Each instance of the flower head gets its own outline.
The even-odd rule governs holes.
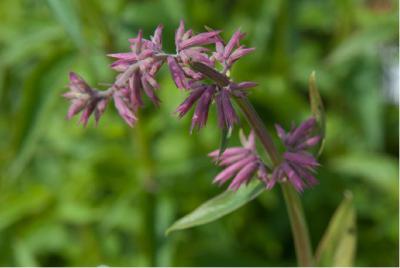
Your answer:
[[[227,44],[225,45],[221,38],[216,41],[216,50],[213,54],[213,58],[220,62],[224,67],[225,71],[229,70],[233,64],[235,62],[242,57],[246,55],[255,50],[255,48],[245,48],[244,46],[240,45],[240,41],[245,37],[245,33],[242,33],[239,28],[233,35]]]
[[[95,120],[97,125],[99,119],[104,112],[106,108],[109,98],[100,94],[98,90],[91,88],[80,76],[73,72],[70,72],[69,77],[69,85],[70,91],[62,95],[71,101],[71,104],[68,111],[67,115],[67,119],[70,119],[74,116],[82,111],[82,114],[79,122],[86,126],[89,118],[94,112],[95,116]]]
[[[219,166],[223,166],[224,170],[219,173],[215,178],[213,182],[222,185],[231,178],[233,178],[229,186],[229,189],[236,190],[243,184],[249,183],[255,173],[257,173],[258,178],[265,183],[269,182],[266,167],[256,152],[255,135],[253,131],[252,131],[247,139],[245,137],[241,137],[242,147],[234,147],[226,149],[220,157],[220,150],[213,151],[208,155],[217,162]]]
[[[209,84],[204,83],[201,81],[195,81],[193,80],[189,82],[189,88],[190,94],[177,109],[178,117],[183,117],[197,101],[197,105],[192,120],[191,131],[196,127],[201,128],[206,124],[209,110],[211,104],[214,100],[217,107],[218,123],[221,128],[231,128],[240,121],[231,102],[231,97],[244,97],[246,94],[245,90],[252,87],[256,86],[256,83],[248,82],[235,83],[228,78],[227,76],[208,66],[198,62],[191,65],[195,68],[206,75],[219,83]]]
[[[159,88],[159,85],[155,79],[156,74],[164,62],[165,58],[158,55],[162,52],[162,45],[161,38],[163,26],[159,25],[156,29],[154,34],[150,40],[144,39],[142,35],[142,31],[139,32],[137,37],[129,39],[131,51],[126,53],[121,53],[109,54],[109,56],[118,59],[110,65],[115,70],[122,73],[126,72],[131,65],[138,64],[138,68],[130,74],[124,87],[127,88],[129,93],[127,99],[135,112],[139,107],[143,106],[142,96],[143,92],[148,96],[153,103],[157,106],[159,105],[160,101],[154,92]]]
[[[175,35],[176,56],[168,56],[168,64],[173,79],[177,87],[181,89],[189,89],[191,85],[185,80],[199,80],[203,78],[202,74],[193,70],[189,65],[191,61],[200,62],[209,66],[213,66],[214,65],[207,53],[209,50],[203,46],[210,44],[215,43],[218,38],[219,31],[213,31],[194,34],[192,29],[185,30],[185,25],[182,19]]]
[[[287,134],[281,126],[276,125],[277,132],[279,137],[283,142],[287,150],[283,154],[283,160],[280,165],[275,168],[272,174],[271,179],[267,184],[267,188],[272,188],[277,181],[283,181],[287,179],[296,189],[298,191],[303,191],[304,188],[312,186],[318,183],[313,174],[315,172],[315,168],[319,166],[319,164],[314,156],[306,151],[308,149],[316,145],[320,140],[320,136],[312,136],[312,132],[316,124],[315,118],[311,118],[304,122],[297,128],[293,125],[291,130]]]

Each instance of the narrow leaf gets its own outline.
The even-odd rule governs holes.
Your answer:
[[[219,149],[218,160],[222,154],[223,154],[226,149],[228,145],[228,141],[231,135],[232,131],[232,129],[231,128],[227,129],[228,128],[224,127],[221,132],[221,139]]]
[[[318,152],[319,156],[322,152],[324,146],[325,140],[325,124],[326,126],[325,117],[325,113],[323,103],[316,85],[316,80],[315,71],[313,71],[310,76],[309,79],[309,96],[312,114],[316,118],[318,125],[319,129],[319,133],[318,133],[321,137],[320,146]]]
[[[234,211],[260,195],[265,189],[265,187],[263,183],[259,181],[254,181],[248,185],[240,188],[237,192],[227,190],[221,194],[209,200],[190,213],[174,223],[171,227],[166,230],[167,236],[170,232],[189,228],[205,224],[216,220]]]
[[[317,264],[321,266],[352,266],[356,247],[356,233],[355,210],[353,206],[353,200],[351,192],[346,192],[342,202],[335,212],[322,239],[318,246],[315,259]]]

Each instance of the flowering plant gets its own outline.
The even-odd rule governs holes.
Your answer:
[[[217,109],[218,124],[222,131],[221,147],[209,154],[215,163],[224,168],[214,179],[214,183],[222,185],[231,179],[228,189],[225,193],[209,201],[170,227],[167,232],[191,227],[212,221],[234,210],[252,199],[265,190],[270,190],[277,184],[281,185],[289,213],[299,265],[306,266],[317,264],[324,258],[326,243],[319,247],[315,256],[313,256],[307,226],[298,193],[318,183],[315,173],[319,165],[316,155],[321,152],[324,138],[324,115],[322,102],[316,87],[314,72],[310,77],[310,96],[312,116],[297,127],[293,124],[290,130],[286,132],[280,125],[276,125],[277,134],[283,144],[284,152],[279,151],[262,121],[248,99],[249,90],[257,86],[254,82],[247,81],[237,82],[230,77],[230,70],[237,61],[254,50],[239,43],[246,36],[238,29],[227,43],[221,38],[220,31],[207,28],[207,31],[197,34],[192,29],[186,29],[182,20],[175,34],[176,53],[170,54],[163,51],[162,40],[163,25],[159,25],[150,39],[145,39],[141,30],[135,38],[130,39],[130,52],[108,54],[115,59],[110,68],[118,72],[115,80],[107,90],[100,91],[90,86],[78,75],[72,72],[69,76],[69,91],[63,96],[71,101],[67,116],[69,118],[81,113],[79,122],[85,125],[93,114],[97,125],[111,99],[120,116],[132,128],[138,121],[137,111],[144,105],[143,99],[146,95],[155,106],[159,106],[161,102],[156,93],[160,88],[156,76],[161,67],[166,63],[176,87],[187,93],[187,98],[177,107],[176,112],[180,119],[194,109],[190,131],[206,126],[210,106],[215,104]],[[247,138],[241,131],[241,146],[226,148],[226,142],[234,128],[239,122],[239,116],[232,102],[235,102],[249,123],[251,131]],[[258,152],[256,144],[256,136],[268,157],[264,159]],[[318,153],[308,152],[314,147],[319,147]],[[349,204],[349,195],[345,201]]]

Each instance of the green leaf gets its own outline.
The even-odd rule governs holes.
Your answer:
[[[72,0],[47,0],[48,3],[56,18],[59,22],[65,29],[70,36],[71,36],[77,47],[84,47],[84,40],[81,31],[81,25],[78,13],[72,4]]]
[[[248,185],[240,188],[237,192],[227,190],[221,194],[209,200],[197,208],[192,212],[175,222],[172,226],[167,229],[166,234],[168,235],[170,232],[190,228],[208,223],[216,220],[234,211],[260,195],[265,189],[264,184],[258,181],[254,181]]]
[[[351,192],[345,192],[343,201],[342,202],[335,212],[321,241],[317,249],[315,258],[317,265],[324,266],[352,266],[356,248],[356,224],[355,219],[356,215],[353,203],[353,198]]]
[[[319,131],[318,129],[319,134],[321,137],[320,146],[318,152],[319,156],[322,152],[324,146],[325,140],[325,127],[326,129],[325,113],[324,108],[321,97],[317,88],[316,84],[316,80],[315,71],[313,71],[310,76],[309,79],[309,96],[312,114],[316,118],[318,125]]]

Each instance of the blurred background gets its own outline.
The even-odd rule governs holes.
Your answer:
[[[353,192],[357,214],[357,266],[399,266],[398,167],[398,103],[398,2],[387,0],[256,0],[252,1],[170,0],[129,1],[61,0],[1,0],[0,5],[0,266],[99,266],[294,266],[296,262],[287,214],[279,188],[268,191],[244,207],[214,223],[165,236],[164,232],[169,225],[208,199],[224,191],[210,183],[219,170],[205,154],[218,147],[220,138],[214,109],[205,130],[189,135],[190,116],[178,121],[172,112],[186,95],[176,89],[165,69],[159,74],[161,107],[155,110],[150,103],[141,111],[139,124],[132,129],[125,125],[111,104],[96,129],[92,121],[86,129],[77,125],[77,117],[70,121],[65,120],[68,104],[62,97],[70,69],[78,72],[93,85],[113,81],[115,74],[108,66],[111,61],[106,57],[107,53],[129,51],[127,39],[134,36],[141,27],[147,37],[160,22],[165,26],[163,39],[166,50],[173,52],[173,34],[181,18],[195,31],[203,31],[205,25],[222,30],[226,39],[239,27],[248,34],[244,44],[258,48],[253,54],[242,59],[234,68],[232,76],[238,81],[251,80],[260,84],[249,96],[270,129],[276,121],[288,128],[292,121],[298,122],[310,115],[307,93],[309,74],[315,69],[318,85],[327,110],[327,138],[318,173],[320,184],[302,195],[314,246],[316,246],[332,214],[342,199],[345,189]],[[229,145],[239,144],[236,130]]]

